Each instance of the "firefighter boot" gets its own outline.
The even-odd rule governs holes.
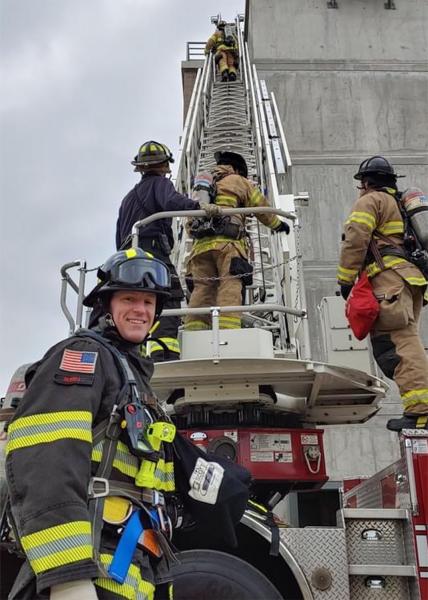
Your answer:
[[[230,72],[228,76],[228,80],[231,81],[235,81],[237,77],[236,78],[236,73],[232,72]]]
[[[390,419],[387,423],[387,429],[399,432],[403,429],[428,429],[428,415],[419,415],[407,413],[408,414],[404,413],[402,417],[398,419]]]
[[[222,82],[226,82],[229,81],[229,74],[227,69],[223,71],[221,75],[222,79]]]

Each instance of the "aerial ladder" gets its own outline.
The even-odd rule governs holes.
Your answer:
[[[362,423],[377,413],[388,386],[384,381],[368,372],[311,360],[300,242],[300,213],[310,201],[308,194],[294,190],[292,164],[274,93],[270,93],[251,63],[239,16],[229,25],[239,44],[239,67],[237,81],[221,82],[212,54],[207,56],[197,72],[182,135],[175,184],[178,191],[191,196],[194,176],[215,166],[214,152],[227,149],[244,155],[251,178],[271,201],[268,209],[223,209],[224,214],[245,214],[254,275],[252,284],[245,289],[245,303],[240,306],[187,308],[185,301],[181,309],[164,311],[170,315],[210,314],[212,326],[208,331],[181,331],[181,360],[156,364],[152,387],[183,434],[199,447],[242,464],[252,472],[252,502],[237,529],[238,548],[220,548],[191,529],[178,529],[174,541],[180,551],[180,564],[175,567],[177,599],[229,598],[286,600],[381,599],[428,599],[428,544],[427,531],[428,497],[426,478],[428,447],[427,433],[403,432],[401,460],[368,481],[356,481],[340,499],[335,525],[312,520],[285,523],[291,513],[288,499],[296,489],[313,495],[310,513],[317,513],[316,505],[324,501],[319,491],[328,479],[324,454],[322,425]],[[85,324],[82,302],[88,268],[84,260],[62,266],[61,306],[69,324],[70,335]],[[186,279],[186,265],[192,244],[185,227],[185,218],[204,217],[203,210],[153,215],[133,225],[132,245],[137,247],[139,230],[157,218],[176,217],[176,241],[173,258],[184,287]],[[292,223],[290,235],[274,235],[255,218],[256,212],[272,212]],[[243,325],[241,330],[219,329],[219,314],[240,311]],[[18,380],[13,383],[8,405],[23,391]],[[75,315],[69,307],[68,291],[76,292]],[[78,280],[70,273],[77,268]]]

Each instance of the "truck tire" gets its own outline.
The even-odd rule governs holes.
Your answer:
[[[199,549],[180,552],[176,555],[180,563],[173,566],[172,571],[174,582],[174,600],[285,600],[278,591],[262,573],[250,564],[237,557],[219,551]]]

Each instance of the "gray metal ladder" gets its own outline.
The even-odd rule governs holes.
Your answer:
[[[263,193],[268,197],[272,207],[291,213],[295,219],[291,235],[274,235],[254,217],[247,218],[246,226],[251,248],[251,260],[254,270],[253,285],[246,288],[247,302],[251,304],[268,302],[305,310],[304,286],[299,253],[299,229],[295,204],[296,197],[292,195],[292,166],[274,95],[269,95],[264,81],[259,82],[256,69],[250,62],[247,43],[244,41],[239,18],[235,24],[240,60],[237,80],[233,82],[222,82],[212,56],[208,56],[196,79],[182,138],[182,143],[179,153],[176,186],[179,191],[190,195],[193,177],[199,172],[210,170],[215,164],[214,153],[219,150],[228,150],[240,153],[247,162],[250,180],[259,185]],[[256,325],[273,331],[276,356],[284,355],[307,358],[310,354],[306,320],[281,314],[272,314],[267,311],[266,315],[243,313],[244,326]],[[174,261],[184,283],[186,266],[192,243],[181,223]]]

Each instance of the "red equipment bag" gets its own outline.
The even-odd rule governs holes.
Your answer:
[[[379,314],[379,303],[374,294],[366,272],[361,273],[357,282],[353,287],[346,303],[345,313],[352,331],[358,340],[363,340],[371,330]]]

